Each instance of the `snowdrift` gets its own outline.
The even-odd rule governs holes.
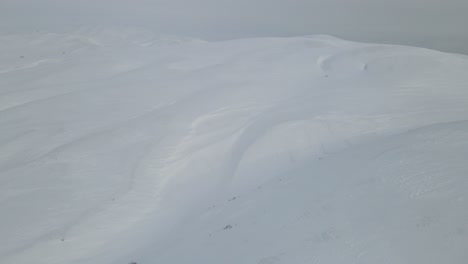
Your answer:
[[[0,40],[0,238],[0,262],[5,264],[124,263],[231,263],[286,264],[303,263],[425,263],[465,263],[468,258],[467,172],[468,140],[468,59],[464,56],[410,47],[356,43],[325,36],[248,39],[214,42],[174,37],[157,38],[145,32],[83,30],[70,34],[1,35]]]

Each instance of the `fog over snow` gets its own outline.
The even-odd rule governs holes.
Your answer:
[[[67,30],[82,26],[110,26],[143,27],[162,33],[189,36],[212,40],[265,36],[269,37],[325,34],[356,41],[411,45],[425,47],[444,51],[468,54],[468,32],[465,28],[468,23],[468,1],[462,0],[234,0],[78,0],[1,0],[0,5],[0,29],[9,31],[14,30],[48,29]]]
[[[89,1],[21,1],[3,0],[0,6],[0,264],[220,264],[319,264],[355,263],[360,264],[465,264],[468,259],[468,164],[468,56],[426,49],[432,45],[441,50],[462,52],[464,1],[437,1],[209,1]],[[426,48],[349,41],[341,38],[376,41],[379,36],[388,37],[388,43],[419,42]]]

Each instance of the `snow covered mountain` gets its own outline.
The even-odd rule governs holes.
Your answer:
[[[159,38],[142,31],[83,31],[70,34],[41,33],[0,36],[0,264],[116,264],[121,263],[222,264],[300,264],[305,263],[414,264],[465,263],[468,258],[468,164],[468,57],[412,47],[356,43],[325,36],[244,39],[216,42],[174,37]]]

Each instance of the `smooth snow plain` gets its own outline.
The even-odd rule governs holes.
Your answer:
[[[156,37],[144,31],[122,30],[83,30],[68,34],[38,33],[0,36],[0,264],[120,264],[136,263],[205,264],[301,264],[305,263],[414,264],[466,263],[468,255],[468,57],[412,47],[350,42],[327,36],[310,36],[290,38],[261,38],[211,42],[179,37]]]

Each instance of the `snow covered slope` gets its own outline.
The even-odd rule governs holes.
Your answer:
[[[270,264],[409,263],[414,264],[465,263],[468,258],[468,164],[468,57],[409,47],[355,43],[325,36],[249,39],[215,42],[172,37],[157,38],[145,32],[110,31],[81,31],[71,34],[2,35],[0,42],[0,264],[98,264],[139,263]]]

